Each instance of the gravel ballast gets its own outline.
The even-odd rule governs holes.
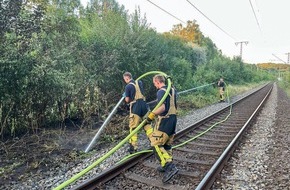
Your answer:
[[[279,89],[275,84],[273,90],[265,106],[259,116],[255,124],[251,128],[245,137],[239,150],[237,150],[229,161],[228,166],[224,168],[220,179],[218,179],[212,189],[220,190],[231,189],[252,189],[250,190],[259,189],[289,189],[290,185],[289,179],[290,167],[289,145],[290,141],[289,135],[290,129],[290,101],[283,90]]]
[[[222,174],[221,179],[215,185],[214,189],[286,189],[290,186],[288,178],[289,174],[289,166],[286,165],[290,160],[288,147],[290,139],[289,132],[290,132],[289,121],[289,100],[285,94],[275,85],[268,102],[260,114],[256,123],[249,132],[241,148],[236,152],[229,165]],[[69,179],[90,165],[103,155],[113,148],[117,144],[111,144],[105,148],[98,150],[97,154],[78,162],[64,163],[59,163],[59,167],[31,175],[30,179],[24,182],[11,181],[9,184],[5,184],[2,189],[38,189],[50,189],[56,187],[60,184]],[[178,118],[177,130],[180,130],[218,110],[223,107],[227,106],[227,103],[218,103],[190,112],[188,115]],[[114,164],[128,154],[126,145],[117,151],[113,155],[79,179],[68,188],[75,186],[92,177]],[[143,133],[140,137],[139,145],[145,147],[149,147],[149,142]],[[232,98],[231,101],[235,101],[255,90],[254,89]],[[280,120],[280,115],[284,115],[284,119]],[[288,122],[284,120],[288,117]]]

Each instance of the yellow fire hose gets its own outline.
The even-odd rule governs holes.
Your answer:
[[[124,139],[117,145],[107,153],[80,172],[72,177],[68,180],[64,182],[55,188],[54,189],[54,190],[58,190],[62,189],[66,187],[78,179],[91,170],[99,164],[110,156],[125,144],[134,134],[138,132],[139,129],[143,127],[146,123],[147,122],[146,119],[139,124],[137,128],[136,128]],[[167,89],[164,95],[161,100],[155,107],[152,111],[154,112],[154,111],[162,105],[169,93],[171,88],[172,83],[170,77],[164,73],[159,71],[152,71],[144,74],[137,79],[135,80],[138,80],[146,76],[154,74],[159,74],[163,75],[166,79],[168,84],[167,85]]]

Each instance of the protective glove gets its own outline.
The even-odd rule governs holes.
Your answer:
[[[124,97],[126,97],[126,93],[124,92],[122,95],[122,97],[126,98]]]
[[[149,112],[149,113],[146,119],[148,123],[152,122],[154,120],[155,116],[156,115],[152,112]]]

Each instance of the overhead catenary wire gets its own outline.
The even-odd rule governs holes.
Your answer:
[[[271,54],[279,60],[286,64],[286,62],[285,61],[274,54],[273,53]]]
[[[194,5],[188,0],[186,1],[190,4],[198,11],[206,18],[217,27],[227,35],[231,38],[236,41],[236,38],[235,38],[227,32],[224,30],[214,22],[201,11]],[[171,16],[176,19],[185,24],[187,23],[183,21],[177,17],[167,11],[156,4],[149,0],[146,0],[158,8]]]
[[[186,24],[187,23],[183,21],[177,17],[167,11],[156,4],[149,0],[146,0],[161,10],[168,14],[174,18],[178,20],[182,23]]]
[[[228,36],[234,40],[236,41],[236,38],[235,38],[219,26],[207,16],[199,9],[188,0],[186,1],[193,7],[207,19],[218,28]]]
[[[251,0],[249,0],[249,2],[251,6],[252,11],[254,15],[256,22],[261,33],[262,33],[262,31],[258,20],[254,9],[252,4]]]

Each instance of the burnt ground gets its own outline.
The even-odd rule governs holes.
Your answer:
[[[91,128],[85,127],[79,127],[81,126],[70,121],[66,123],[65,127],[54,128],[50,129],[39,129],[37,133],[33,132],[24,134],[23,136],[0,141],[0,153],[1,157],[0,162],[0,186],[10,184],[13,182],[23,182],[28,180],[31,175],[40,175],[48,171],[61,167],[62,163],[79,163],[79,161],[87,156],[84,152],[86,148],[96,133],[98,128],[102,127],[102,122],[90,124]],[[101,149],[111,143],[117,141],[126,137],[128,130],[128,111],[124,109],[118,111],[101,134],[97,144],[98,149]],[[189,102],[182,102],[178,107],[186,111],[195,109],[195,106]]]
[[[60,129],[46,129],[41,130],[37,133],[27,133],[20,138],[16,138],[0,141],[0,186],[10,184],[12,181],[21,183],[28,180],[31,174],[40,176],[42,172],[50,171],[61,166],[62,163],[78,163],[88,155],[83,152],[96,133],[96,129],[103,123],[98,123],[94,126],[95,128],[69,127],[70,126]],[[124,112],[116,115],[109,124],[107,128],[103,132],[98,142],[99,149],[107,145],[108,143],[122,139],[127,135],[128,112]],[[284,111],[289,108],[285,102],[280,103],[281,107],[286,106],[286,108],[281,109],[278,115],[283,115],[282,120],[276,122],[283,122],[285,127],[289,125],[289,115]],[[191,103],[183,103],[178,106],[185,110],[191,110],[195,108]],[[286,95],[282,93],[281,101],[289,101]],[[272,168],[272,172],[280,172]],[[276,138],[279,138],[279,134],[277,134]],[[285,147],[289,146],[283,146],[282,151]],[[287,139],[289,141],[289,135]]]
[[[27,133],[20,137],[13,138],[6,140],[0,142],[0,153],[1,157],[0,162],[0,185],[7,184],[12,181],[27,181],[30,174],[36,175],[54,168],[60,167],[61,163],[75,162],[76,163],[86,155],[84,151],[96,133],[96,128],[100,127],[103,123],[98,123],[92,128],[78,128],[71,126],[59,129],[43,129],[38,131],[38,133]],[[121,139],[126,135],[127,129],[126,131],[128,117],[123,114],[117,114],[110,122],[98,140],[98,146],[100,149],[108,143]],[[108,135],[113,134],[115,135]]]
[[[35,133],[28,133],[19,138],[12,138],[0,141],[0,153],[1,157],[0,162],[0,186],[5,184],[8,185],[15,182],[25,182],[33,175],[37,175],[41,176],[41,173],[45,173],[54,170],[63,166],[63,163],[72,163],[76,164],[89,155],[84,153],[86,148],[96,133],[98,128],[103,124],[100,122],[88,122],[89,124],[85,125],[81,125],[80,122],[75,123],[69,120],[70,121],[65,122],[65,127],[59,127],[55,129],[40,129]],[[128,130],[128,110],[122,105],[120,110],[119,109],[107,126],[98,140],[96,152],[111,143],[117,141],[126,137]],[[181,114],[185,114],[190,111],[197,109],[197,107],[189,100],[183,100],[178,103],[178,109],[183,111]],[[155,106],[154,101],[151,106]],[[89,127],[80,127],[82,126],[91,126]]]

